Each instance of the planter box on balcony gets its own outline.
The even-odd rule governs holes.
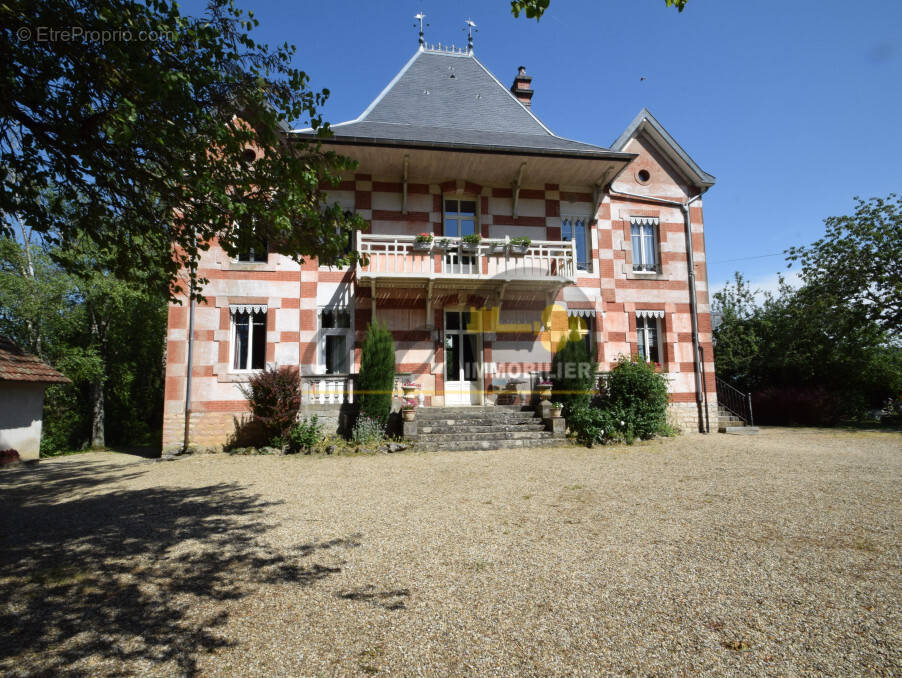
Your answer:
[[[479,246],[478,244],[474,243],[461,243],[460,247],[461,251],[468,252],[476,252]]]
[[[432,241],[425,241],[423,242],[414,242],[412,248],[413,250],[418,251],[429,251],[432,247]]]
[[[516,255],[525,255],[528,250],[528,246],[524,245],[511,245],[510,250],[511,254]]]
[[[490,253],[495,254],[503,254],[506,249],[506,243],[491,243],[489,246]]]

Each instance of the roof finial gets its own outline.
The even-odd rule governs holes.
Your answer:
[[[425,48],[424,29],[424,19],[426,14],[421,11],[416,14],[414,18],[418,20],[418,24],[414,23],[414,27],[419,27],[419,44],[420,48]],[[429,26],[428,22],[425,26]]]
[[[472,54],[473,50],[473,33],[478,32],[476,25],[471,19],[467,18],[465,21],[466,28],[468,41],[467,46],[467,52]]]

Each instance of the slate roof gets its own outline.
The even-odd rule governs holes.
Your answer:
[[[57,383],[69,383],[70,380],[35,356],[25,352],[6,337],[0,336],[0,381],[36,382]]]
[[[543,153],[597,157],[632,157],[606,148],[562,138],[554,134],[472,55],[420,49],[383,91],[356,120],[332,125],[335,142],[399,142],[403,144],[533,151]],[[295,130],[300,134],[309,134],[309,130]]]

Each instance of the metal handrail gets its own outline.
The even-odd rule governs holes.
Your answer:
[[[742,392],[719,377],[715,377],[718,404],[745,422],[750,426],[754,426],[753,411],[752,406],[751,393]]]

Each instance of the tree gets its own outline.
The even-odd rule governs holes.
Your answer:
[[[893,337],[899,339],[902,328],[902,197],[891,193],[886,199],[872,198],[866,201],[855,198],[857,205],[853,215],[826,218],[826,235],[808,246],[790,248],[787,253],[791,262],[799,262],[804,283],[836,306],[846,306],[877,323]]]
[[[595,384],[597,366],[590,358],[584,341],[577,330],[573,330],[553,356],[551,365],[552,399],[563,404],[565,416],[577,408],[588,406],[591,399],[591,392]]]
[[[395,355],[393,337],[384,324],[374,321],[368,326],[366,336],[361,348],[361,359],[356,391],[359,393],[360,413],[378,422],[384,428],[387,423],[390,412],[395,372]]]
[[[551,0],[511,0],[511,12],[515,17],[519,17],[521,12],[525,13],[527,18],[539,20],[548,8]],[[664,0],[667,7],[674,7],[681,13],[689,0]]]
[[[347,263],[348,230],[361,224],[355,216],[346,216],[337,204],[325,205],[324,190],[352,166],[351,161],[287,135],[288,123],[299,119],[325,137],[330,132],[318,112],[329,91],[310,91],[306,74],[290,66],[294,48],[286,44],[273,49],[256,43],[249,34],[258,21],[235,7],[232,0],[212,0],[204,17],[182,17],[175,1],[149,0],[143,4],[126,0],[49,0],[39,3],[17,0],[0,5],[4,83],[0,111],[0,234],[9,235],[19,222],[56,244],[65,244],[78,233],[102,250],[111,242],[121,246],[112,273],[126,281],[140,271],[146,282],[175,295],[183,291],[179,271],[184,267],[195,278],[198,252],[216,241],[231,255],[261,241],[296,259],[316,255],[325,263]],[[48,27],[75,27],[55,33]]]

